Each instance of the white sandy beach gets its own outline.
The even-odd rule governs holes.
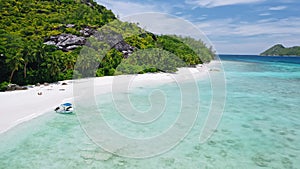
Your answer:
[[[36,86],[27,90],[19,91],[4,92],[0,92],[0,101],[1,105],[0,114],[0,134],[21,123],[27,121],[47,112],[51,113],[55,113],[54,108],[65,102],[73,102],[73,85],[79,80],[67,80],[56,84],[49,84],[49,86]],[[112,84],[116,82],[116,79],[130,79],[130,87],[135,87],[139,86],[161,84],[166,83],[175,82],[179,80],[181,81],[204,78],[207,78],[208,76],[209,69],[214,69],[215,67],[219,67],[220,63],[219,61],[214,61],[206,65],[195,68],[180,68],[179,71],[173,74],[167,73],[151,73],[135,75],[107,76],[106,77],[92,78],[94,82],[94,91],[95,95],[110,92],[112,91]],[[42,92],[42,95],[38,95],[38,92]],[[62,85],[63,82],[67,83],[67,85]]]

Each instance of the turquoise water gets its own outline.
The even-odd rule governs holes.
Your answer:
[[[227,93],[226,104],[222,118],[216,131],[208,141],[202,144],[199,143],[199,136],[209,109],[211,98],[210,83],[206,80],[197,81],[200,94],[200,112],[192,129],[188,134],[176,147],[165,153],[150,158],[136,159],[121,157],[107,152],[97,146],[85,134],[80,126],[76,115],[64,115],[49,113],[18,126],[6,133],[0,135],[0,168],[34,168],[102,168],[130,169],[139,168],[152,169],[156,168],[171,169],[178,169],[195,168],[204,169],[208,168],[215,169],[251,169],[255,168],[288,169],[295,169],[300,167],[300,96],[299,86],[300,82],[300,64],[293,62],[279,62],[275,62],[268,60],[233,58],[224,58],[223,65],[226,73]],[[131,123],[117,114],[112,101],[112,96],[108,94],[97,97],[98,109],[102,112],[104,117],[111,127],[127,136],[141,138],[149,136],[156,136],[168,128],[174,121],[180,112],[180,93],[176,84],[167,84],[162,86],[137,88],[129,92],[133,107],[142,111],[147,111],[151,105],[148,99],[149,93],[153,92],[153,89],[163,91],[168,101],[162,115],[152,123],[143,125]],[[188,100],[192,106],[196,100]],[[118,93],[122,95],[127,93]]]

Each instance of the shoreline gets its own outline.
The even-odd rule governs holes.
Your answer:
[[[78,80],[69,80],[61,81],[56,84],[50,84],[47,86],[42,85],[33,87],[26,90],[4,92],[0,92],[0,101],[3,106],[1,106],[0,115],[0,135],[8,131],[18,125],[38,117],[46,113],[54,112],[54,108],[65,102],[73,102],[74,96],[73,87],[75,82],[76,83],[86,79],[80,79]],[[130,79],[129,87],[136,88],[136,87],[161,85],[174,82],[178,82],[178,79],[183,82],[190,80],[201,80],[209,77],[209,72],[214,70],[222,63],[219,61],[210,61],[212,62],[200,65],[195,68],[178,68],[177,73],[152,73],[129,75],[109,76],[88,78],[88,80],[93,80],[94,84],[94,94],[99,95],[112,92],[112,85],[116,79],[118,83],[123,81],[121,79],[126,80]],[[43,95],[37,95],[40,91]],[[62,85],[62,83],[67,83],[67,85]]]

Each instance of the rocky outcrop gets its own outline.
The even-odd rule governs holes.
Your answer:
[[[62,34],[54,36],[52,36],[48,38],[46,38],[44,44],[49,45],[53,45],[64,51],[68,51],[73,50],[81,46],[85,45],[86,41],[86,38],[91,36],[96,33],[96,28],[86,27],[78,31],[80,32],[82,36],[79,36],[71,34]],[[66,28],[74,28],[77,26],[74,24],[67,24],[62,27]]]
[[[54,45],[60,49],[64,51],[68,51],[76,48],[85,44],[86,40],[84,37],[82,37],[70,34],[60,34],[62,35],[52,36],[43,44],[52,45]]]
[[[125,58],[129,58],[127,57],[129,56],[133,53],[135,48],[132,46],[131,46],[128,44],[123,40],[119,42],[115,45],[112,47],[123,53],[123,57]]]
[[[108,31],[104,32],[102,31],[98,32],[95,28],[87,27],[86,27],[79,31],[82,35],[83,36],[79,36],[71,34],[62,34],[50,37],[45,40],[44,44],[49,45],[53,45],[57,47],[59,49],[64,51],[68,51],[73,50],[81,46],[85,45],[89,46],[89,42],[87,42],[87,38],[93,35],[98,41],[101,41],[106,43],[112,48],[114,48],[123,53],[124,58],[126,58],[131,54],[132,54],[135,48],[135,47],[131,46],[124,41],[122,35],[113,31]],[[73,28],[76,25],[71,24],[67,24],[65,27]]]
[[[9,91],[20,90],[27,90],[27,87],[23,87],[16,84],[10,84],[7,86],[7,90],[5,91]]]
[[[132,54],[135,49],[135,47],[129,45],[129,44],[125,42],[121,34],[115,32],[111,30],[106,30],[104,31],[96,32],[92,35],[99,41],[101,41],[106,43],[112,48],[114,48],[119,51],[123,53],[124,58],[126,58],[131,54]]]
[[[76,26],[73,24],[68,24],[64,27],[69,28],[74,28]]]
[[[88,27],[84,28],[83,29],[79,31],[82,35],[86,37],[90,37],[91,36],[97,32],[95,29]]]

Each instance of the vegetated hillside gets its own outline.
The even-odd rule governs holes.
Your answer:
[[[0,4],[0,83],[5,84],[9,82],[21,84],[33,84],[39,82],[53,82],[73,78],[74,68],[77,76],[81,77],[88,76],[100,76],[121,74],[128,73],[138,73],[162,71],[171,72],[176,71],[176,67],[189,66],[209,61],[214,57],[214,53],[209,49],[205,45],[201,40],[197,40],[190,38],[184,38],[177,36],[155,35],[140,28],[135,24],[118,21],[111,11],[91,0],[2,0]],[[162,67],[157,68],[157,62],[162,63],[161,61],[165,61]],[[122,62],[122,69],[117,69]],[[140,63],[129,60],[140,60]],[[97,68],[92,69],[93,65]],[[172,57],[168,58],[170,53]]]
[[[43,44],[46,38],[64,33],[69,34],[80,35],[80,30],[87,27],[99,27],[115,19],[114,14],[103,6],[97,5],[94,1],[54,0],[2,0],[0,4],[0,73],[1,71],[0,81],[10,81],[16,83],[23,84],[41,82],[51,82],[68,78],[72,78],[72,69],[80,49],[66,52],[59,50],[54,46],[47,45]]]
[[[279,44],[275,45],[268,49],[259,55],[266,56],[300,56],[300,47],[298,46],[287,48],[282,45],[282,44]]]

